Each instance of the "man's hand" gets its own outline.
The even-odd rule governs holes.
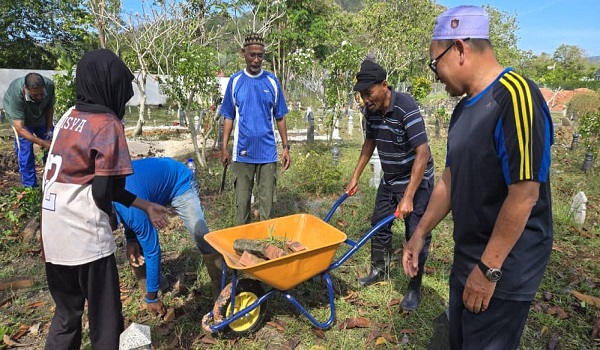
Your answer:
[[[155,203],[149,202],[149,204],[145,211],[149,218],[152,223],[156,228],[161,229],[165,228],[169,223],[168,215],[170,214],[169,210],[165,207],[161,205]]]
[[[346,186],[346,190],[345,192],[348,196],[352,196],[357,192],[358,186],[358,181],[353,178],[349,181],[351,182]]]
[[[477,265],[468,276],[463,294],[463,303],[468,310],[474,313],[478,313],[481,311],[485,311],[488,307],[496,286],[496,282],[490,282],[484,275]]]
[[[425,244],[425,235],[419,235],[415,232],[409,241],[404,244],[403,249],[403,255],[402,260],[403,268],[405,273],[412,278],[416,276],[418,272],[419,255],[423,248]]]
[[[38,143],[42,149],[49,149],[51,145],[51,139],[50,141],[41,139],[38,139]]]
[[[146,302],[147,310],[154,316],[158,316],[163,317],[166,313],[166,308],[162,302],[161,300],[156,297],[155,298],[155,302],[150,303]]]
[[[140,247],[138,242],[128,242],[127,245],[126,250],[126,254],[127,258],[132,266],[135,267],[139,267],[143,265],[144,265],[145,261],[144,257],[140,253]]]
[[[221,154],[221,161],[223,165],[224,166],[229,164],[230,162],[230,156],[228,151],[225,147],[225,149],[222,149]]]
[[[289,154],[289,150],[286,148],[285,147],[282,153],[282,157],[283,169],[284,171],[288,169],[290,167],[291,163],[291,159]]]
[[[404,195],[401,200],[397,207],[397,212],[399,213],[398,217],[403,219],[413,212],[413,198],[408,196]]]

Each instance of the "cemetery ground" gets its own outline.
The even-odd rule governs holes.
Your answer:
[[[447,280],[452,260],[452,223],[448,217],[434,231],[430,255],[426,267],[421,304],[415,313],[400,312],[399,304],[408,281],[398,260],[393,261],[390,281],[367,288],[358,286],[357,278],[368,273],[369,247],[365,246],[331,274],[335,291],[336,319],[331,328],[323,331],[316,329],[283,298],[271,298],[267,305],[267,323],[251,336],[238,339],[229,339],[203,333],[200,324],[202,318],[212,307],[208,277],[199,254],[178,217],[173,217],[169,227],[159,233],[163,251],[162,270],[172,284],[162,297],[170,311],[162,319],[149,316],[141,299],[143,295],[125,261],[122,232],[116,232],[122,300],[126,326],[133,322],[151,325],[153,349],[426,349],[434,333],[434,320],[445,310],[448,297]],[[561,128],[556,130],[551,174],[552,179],[555,240],[550,261],[540,288],[533,302],[521,344],[521,349],[592,349],[600,347],[600,204],[600,182],[597,162],[588,174],[580,171],[585,152],[581,144],[577,150],[569,150],[573,129]],[[43,349],[54,305],[47,288],[36,226],[40,192],[19,189],[19,178],[12,155],[12,140],[3,139],[0,144],[0,286],[0,348]],[[342,131],[342,140],[335,142],[341,151],[339,163],[331,162],[331,144],[319,141],[311,146],[297,141],[291,144],[292,167],[279,175],[275,217],[304,212],[323,217],[344,189],[360,152],[361,136],[357,126],[351,136]],[[232,226],[234,215],[232,185],[228,182],[224,192],[219,193],[222,168],[217,150],[207,152],[208,169],[197,169],[205,214],[210,228],[216,230]],[[354,240],[369,229],[375,189],[368,187],[370,172],[368,166],[361,178],[359,192],[339,207],[331,223]],[[317,319],[324,320],[330,315],[326,290],[319,280],[308,280],[291,291]],[[573,196],[583,190],[588,198],[586,222],[582,225],[575,224],[569,211]],[[445,136],[430,141],[438,179],[445,156]],[[194,152],[190,148],[177,155],[156,147],[143,156],[169,154],[183,161]],[[147,131],[145,138],[156,140],[175,139],[185,143],[185,137],[170,134],[153,135]],[[395,224],[394,246],[401,249],[403,238],[403,224]],[[87,319],[84,314],[84,344],[89,348]],[[346,251],[343,244],[338,252]]]

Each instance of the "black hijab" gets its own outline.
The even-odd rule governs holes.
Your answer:
[[[122,60],[111,51],[104,49],[99,49],[84,54],[77,64],[75,82],[77,103],[75,107],[78,111],[97,113],[109,113],[115,115],[120,119],[124,117],[126,103],[134,94],[132,85],[133,75],[129,69]]]

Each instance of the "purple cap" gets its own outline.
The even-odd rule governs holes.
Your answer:
[[[483,8],[476,6],[459,6],[450,9],[441,14],[436,20],[432,40],[459,39],[471,38],[474,39],[489,39],[489,17]]]

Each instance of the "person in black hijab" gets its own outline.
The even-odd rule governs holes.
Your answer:
[[[102,49],[86,53],[78,63],[76,73],[77,103],[57,122],[44,174],[44,195],[41,224],[43,252],[49,289],[56,306],[45,347],[54,350],[80,348],[82,335],[81,318],[87,301],[91,345],[93,349],[119,349],[119,338],[124,326],[120,297],[118,273],[114,254],[116,247],[113,236],[110,217],[113,213],[112,201],[144,210],[154,225],[160,229],[168,224],[166,207],[146,201],[125,190],[125,176],[132,174],[133,170],[122,122],[126,102],[133,96],[132,81],[133,76],[123,61],[110,51]],[[156,314],[165,314],[164,306],[154,296],[145,296],[149,311]]]

